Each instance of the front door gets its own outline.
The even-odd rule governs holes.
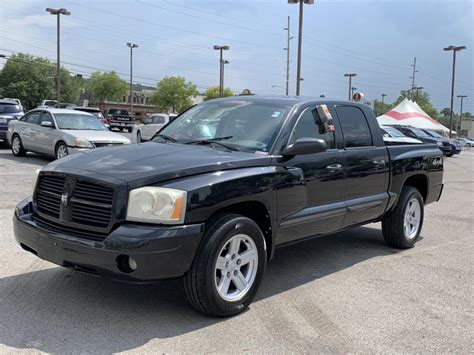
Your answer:
[[[340,134],[333,132],[324,133],[324,127],[314,106],[305,109],[298,119],[289,140],[289,145],[300,138],[320,138],[326,141],[329,150],[321,153],[295,156],[284,162],[285,172],[281,174],[277,184],[278,214],[279,225],[276,244],[281,244],[306,237],[333,232],[340,228],[344,218],[346,209],[344,198],[345,194],[345,186],[343,165],[344,155],[343,150],[339,149],[336,138]]]
[[[43,111],[40,116],[40,125],[36,128],[36,134],[37,148],[39,152],[51,155],[55,155],[55,150],[54,143],[57,132],[54,121],[50,113]],[[51,127],[43,127],[41,124],[44,122],[51,122]]]

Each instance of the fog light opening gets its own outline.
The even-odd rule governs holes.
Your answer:
[[[137,264],[135,260],[131,257],[127,255],[119,255],[116,260],[117,262],[117,267],[121,272],[126,273],[131,273],[137,269]]]

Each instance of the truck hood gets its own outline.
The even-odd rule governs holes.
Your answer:
[[[265,166],[270,163],[271,157],[247,152],[228,151],[206,146],[202,146],[166,143],[147,142],[147,143],[129,145],[117,147],[96,149],[83,153],[79,153],[54,161],[47,166],[41,171],[57,171],[78,174],[89,172],[95,176],[100,175],[122,180],[127,182],[131,188],[135,187],[154,184],[164,181],[208,172],[247,167]]]
[[[126,144],[131,143],[129,139],[119,134],[106,130],[102,131],[86,130],[61,130],[61,132],[65,133],[77,138],[81,137],[86,139],[92,142],[109,143],[121,143]]]

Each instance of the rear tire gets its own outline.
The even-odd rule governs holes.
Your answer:
[[[15,134],[12,138],[12,143],[11,148],[13,155],[19,157],[23,157],[26,155],[26,151],[23,146],[22,143],[21,139],[19,135]]]
[[[137,143],[142,143],[143,141],[141,134],[141,133],[139,130],[137,133]]]
[[[197,252],[191,268],[184,278],[184,285],[187,296],[190,302],[195,309],[205,314],[217,317],[229,317],[242,312],[249,306],[256,294],[264,274],[267,259],[265,242],[263,234],[257,224],[251,219],[235,214],[223,214],[213,220],[202,238],[201,244]]]
[[[383,237],[387,244],[393,247],[403,249],[412,248],[419,237],[422,228],[424,213],[424,205],[423,199],[420,193],[416,188],[407,186],[409,187],[403,187],[399,200],[394,210],[382,220],[382,225]]]
[[[131,133],[133,132],[133,127],[129,128],[128,127],[128,132]]]
[[[453,153],[448,153],[447,152],[446,157],[451,157],[455,154]]]

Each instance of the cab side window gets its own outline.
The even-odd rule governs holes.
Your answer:
[[[155,116],[153,119],[153,124],[161,124],[165,123],[165,117],[163,116]]]
[[[290,140],[290,144],[301,138],[311,138],[322,139],[326,142],[328,149],[332,149],[336,148],[335,140],[335,136],[334,132],[325,132],[324,126],[317,112],[316,108],[307,108],[302,114],[298,120],[293,130]]]
[[[344,138],[346,148],[361,147],[372,146],[373,142],[371,132],[366,118],[361,109],[354,106],[336,106],[336,111],[339,118]]]
[[[22,121],[32,124],[40,125],[40,117],[41,113],[39,112],[32,112],[30,113],[25,115],[22,119]]]

